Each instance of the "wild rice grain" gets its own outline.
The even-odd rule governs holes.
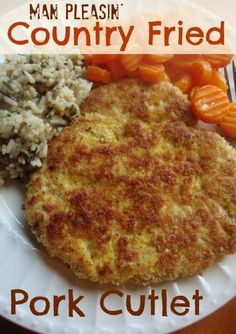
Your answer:
[[[80,111],[80,105],[88,95],[92,87],[92,83],[88,82],[84,77],[85,70],[82,66],[82,57],[77,55],[15,55],[6,57],[4,63],[0,64],[0,184],[1,186],[6,178],[17,178],[33,168],[41,166],[42,160],[47,154],[47,141],[64,128],[72,118],[79,115]]]

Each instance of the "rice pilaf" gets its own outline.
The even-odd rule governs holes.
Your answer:
[[[74,55],[15,55],[5,57],[5,61],[0,66],[0,185],[8,178],[16,178],[25,174],[23,173],[36,167],[40,167],[42,158],[47,157],[47,142],[76,116],[80,114],[80,105],[88,95],[92,87],[92,83],[88,82],[84,77],[85,70],[83,67],[82,56]]]

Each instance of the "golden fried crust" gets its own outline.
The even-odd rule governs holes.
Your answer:
[[[83,106],[81,117],[50,142],[48,157],[41,170],[34,173],[28,186],[25,210],[27,220],[38,239],[48,250],[52,256],[58,257],[71,266],[72,270],[81,277],[100,282],[124,283],[130,280],[145,283],[170,280],[195,274],[219,260],[225,255],[236,251],[236,151],[219,135],[190,126],[194,123],[186,98],[175,88],[167,83],[156,86],[146,86],[130,79],[119,83],[106,86],[94,90]]]

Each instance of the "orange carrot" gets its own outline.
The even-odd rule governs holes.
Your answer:
[[[191,95],[191,101],[192,109],[195,114],[197,118],[207,123],[219,123],[227,113],[229,111],[230,103],[227,96],[224,91],[217,87],[210,85],[206,85],[195,89]]]
[[[184,75],[177,80],[174,84],[184,93],[185,93],[189,92],[192,86],[192,80],[190,75],[186,74]]]
[[[215,69],[221,66],[225,66],[232,59],[232,55],[188,55],[152,54],[148,55],[132,54],[128,55],[107,54],[85,55],[84,62],[86,66],[94,66],[98,68],[89,69],[88,74],[89,78],[96,78],[93,81],[102,83],[106,83],[119,80],[125,77],[136,78],[140,78],[146,82],[155,83],[166,80],[171,81],[185,93],[189,94],[192,88],[191,96],[193,93],[193,88],[209,85],[215,86],[221,89],[226,93],[228,89],[226,82],[220,73]],[[102,71],[97,71],[99,67]],[[161,65],[165,67],[158,67]]]
[[[231,54],[205,54],[207,55],[203,55],[203,56],[213,67],[217,69],[218,68],[224,67],[230,63],[233,57],[233,55]]]
[[[170,78],[172,82],[176,82],[177,81],[184,75],[188,74],[188,72],[186,72],[181,69],[177,67],[173,64],[166,63],[165,66],[165,68],[166,72]]]
[[[126,73],[125,70],[121,64],[119,60],[115,60],[108,62],[106,66],[109,71],[110,71],[111,75],[112,81],[117,81],[121,79],[125,76]]]
[[[226,84],[226,82],[222,75],[216,70],[214,70],[213,73],[212,79],[210,83],[210,84],[222,89],[226,94],[228,90],[227,82]]]
[[[166,81],[170,82],[170,79],[167,73],[165,72],[164,71],[162,81]]]
[[[143,64],[139,66],[139,75],[141,79],[147,82],[152,83],[158,83],[161,81],[165,80],[167,77],[166,75],[164,66],[160,64],[155,66],[146,64]]]
[[[189,96],[190,100],[191,100],[196,92],[196,91],[200,88],[196,86],[192,88],[189,94]]]
[[[165,62],[165,67],[166,71],[172,82],[175,82],[182,78],[182,76],[190,73],[193,63],[198,61],[202,59],[200,55],[175,55],[171,60],[166,63]]]
[[[220,123],[220,127],[226,136],[236,139],[236,103],[231,103],[230,106],[230,108],[228,112],[224,117]]]
[[[126,72],[126,76],[129,78],[139,78],[139,69],[134,70],[136,71]]]
[[[209,62],[202,60],[198,61],[193,63],[191,69],[191,73],[194,85],[197,86],[203,86],[208,84],[211,82],[213,74],[213,71],[211,66]]]
[[[119,58],[119,55],[113,54],[95,54],[97,55],[93,55],[93,65],[98,65],[107,63],[115,59]]]
[[[129,55],[122,55],[121,58],[121,63],[125,70],[129,72],[132,72],[138,69],[138,67],[140,64],[142,59],[142,55],[139,55],[131,54]]]
[[[84,62],[87,67],[89,65],[92,64],[93,60],[93,55],[91,54],[87,54],[83,55],[84,57]]]
[[[145,63],[153,65],[165,63],[166,62],[173,58],[174,55],[168,54],[147,54],[149,55],[144,55],[144,59],[143,60]]]
[[[182,55],[176,55],[166,64],[171,65],[172,65],[176,68],[185,72],[186,72],[190,71],[193,64],[195,62],[196,62],[203,59],[202,58],[200,55],[195,54],[189,55],[186,54]]]
[[[87,68],[87,78],[92,81],[106,84],[111,82],[111,74],[108,70],[104,69],[101,68],[97,66],[89,65]]]

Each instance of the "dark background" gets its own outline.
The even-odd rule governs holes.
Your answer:
[[[215,313],[203,320],[193,325],[175,333],[176,334],[231,334],[236,333],[236,297],[231,302],[219,310]],[[0,317],[0,334],[35,334],[35,332],[27,330],[12,323]]]

